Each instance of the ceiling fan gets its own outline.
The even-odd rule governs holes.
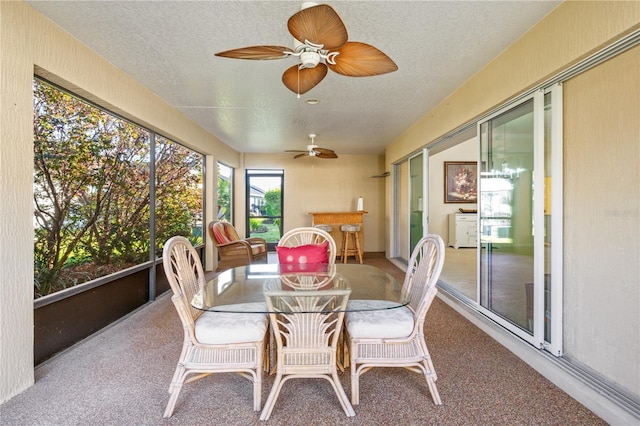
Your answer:
[[[282,76],[282,81],[287,88],[298,95],[304,94],[323,80],[329,69],[339,74],[353,77],[372,76],[392,72],[398,69],[397,65],[383,52],[366,43],[348,41],[348,34],[343,22],[333,8],[327,5],[306,2],[302,4],[302,9],[288,19],[288,28],[294,39],[293,48],[281,46],[265,45],[254,46],[219,52],[216,56],[239,59],[260,60],[286,58],[292,56],[299,58],[299,63],[288,68]]]
[[[299,153],[292,158],[296,159],[304,156],[315,157],[325,159],[334,159],[338,157],[334,151],[330,149],[317,147],[314,142],[314,138],[316,137],[316,134],[309,134],[311,141],[306,150],[287,150],[284,152],[292,152]]]

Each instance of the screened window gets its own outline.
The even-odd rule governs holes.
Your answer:
[[[150,165],[152,132],[38,79],[34,79],[34,244],[34,294],[37,298],[108,275],[151,260],[150,224],[156,223],[156,241],[163,243],[171,235],[185,235],[196,245],[202,243],[202,166],[203,156],[165,138],[156,137],[156,218],[151,218]]]
[[[227,166],[222,163],[218,163],[218,176],[217,181],[218,185],[217,192],[218,208],[217,219],[226,221],[232,223],[233,187],[233,169]]]
[[[156,228],[157,255],[161,257],[161,251],[166,241],[173,236],[179,235],[188,238],[194,246],[203,245],[203,163],[204,159],[202,155],[164,137],[156,136],[156,161],[155,165],[156,181],[156,216],[155,220]]]

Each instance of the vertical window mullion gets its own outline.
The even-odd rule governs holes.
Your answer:
[[[151,132],[149,141],[150,145],[149,158],[149,204],[150,213],[149,224],[149,254],[152,265],[149,274],[149,300],[152,301],[156,299],[156,249],[156,235],[155,231],[156,215],[156,191],[155,178],[156,140],[156,136],[155,132]]]
[[[557,83],[551,89],[552,121],[551,119],[552,149],[551,155],[552,161],[551,168],[553,177],[551,191],[552,218],[551,223],[552,234],[551,253],[552,260],[551,269],[552,282],[551,289],[551,339],[549,351],[556,356],[562,356],[563,352],[563,308],[563,212],[563,170],[564,166],[563,155],[563,88],[561,83]]]

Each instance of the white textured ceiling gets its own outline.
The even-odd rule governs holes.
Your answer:
[[[396,62],[399,71],[379,76],[352,78],[330,72],[320,84],[299,99],[281,84],[281,73],[296,62],[294,58],[263,61],[251,61],[214,57],[216,52],[253,45],[273,45],[292,46],[292,38],[286,27],[288,18],[300,9],[301,1],[94,1],[27,1],[31,5],[116,66],[140,82],[224,142],[240,152],[279,153],[286,149],[304,149],[309,141],[308,133],[317,133],[316,144],[344,154],[383,153],[386,146],[516,40],[561,2],[552,1],[333,1],[329,3],[341,17],[348,31],[350,41],[361,41],[379,48]],[[319,105],[307,105],[305,99],[319,99]]]

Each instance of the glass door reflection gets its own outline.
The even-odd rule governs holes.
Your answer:
[[[532,297],[534,278],[533,198],[534,135],[533,99],[480,124],[480,146],[481,166],[479,214],[481,240],[480,257],[480,278],[479,299],[481,305],[513,325],[529,334],[533,334],[533,314]]]

